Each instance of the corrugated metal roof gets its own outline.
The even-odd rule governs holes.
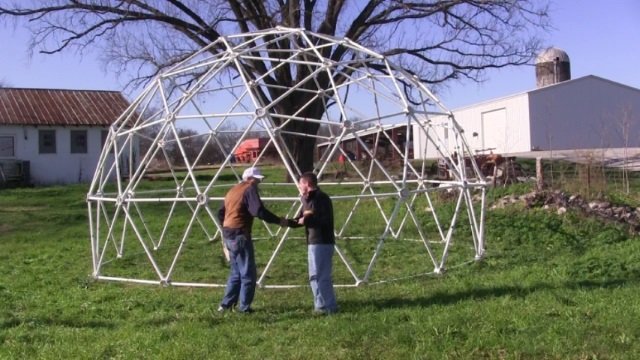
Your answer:
[[[62,125],[71,126],[109,126],[128,108],[129,103],[120,92],[116,91],[46,89],[0,88],[0,125],[37,125],[58,126]]]

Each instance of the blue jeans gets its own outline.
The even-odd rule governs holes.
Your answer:
[[[333,312],[337,311],[337,305],[333,287],[332,272],[332,259],[334,251],[334,244],[310,244],[308,247],[308,265],[309,279],[314,301],[314,307],[316,311]]]
[[[257,278],[257,273],[254,252],[254,247],[251,239],[243,235],[239,235],[231,239],[224,238],[225,245],[229,251],[230,259],[230,274],[228,278],[225,293],[220,305],[226,308],[230,308],[239,303],[239,311],[246,311],[250,309],[254,297]]]

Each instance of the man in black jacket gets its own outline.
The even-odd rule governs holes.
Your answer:
[[[318,180],[314,173],[308,172],[301,175],[298,185],[302,198],[302,209],[296,218],[299,225],[304,225],[308,249],[308,268],[310,285],[313,294],[315,313],[328,314],[337,312],[337,304],[333,287],[332,272],[332,259],[334,251],[335,239],[332,201],[329,196],[318,188]]]

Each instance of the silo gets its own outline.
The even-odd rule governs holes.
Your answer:
[[[571,79],[570,70],[570,62],[569,57],[566,52],[558,48],[550,47],[540,53],[536,59],[536,84],[538,88],[569,80]]]

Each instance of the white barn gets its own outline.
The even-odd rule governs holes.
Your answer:
[[[0,88],[0,188],[13,180],[38,185],[63,184],[86,182],[91,180],[110,126],[130,105],[120,92],[110,91],[6,88]]]
[[[636,147],[640,147],[640,89],[635,88],[593,75],[565,81],[542,87],[529,91],[452,110],[453,115],[464,130],[470,146],[477,151],[517,156],[518,154],[545,150],[567,150]],[[416,157],[425,157],[425,139],[414,139]],[[437,156],[434,149],[426,149],[426,158],[433,158]],[[447,141],[448,135],[443,129],[441,135],[449,146],[453,146],[454,141]],[[432,118],[434,122],[447,121],[444,116]],[[416,135],[421,133],[415,130]]]

